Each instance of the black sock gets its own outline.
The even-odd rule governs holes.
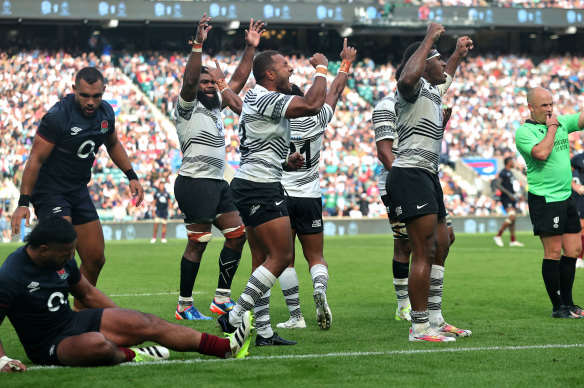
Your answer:
[[[558,310],[563,303],[562,298],[560,295],[560,283],[559,268],[560,264],[558,260],[543,259],[542,268],[542,274],[548,295],[553,305],[553,309],[554,311]]]
[[[238,252],[224,246],[220,254],[219,263],[219,275],[218,284],[217,288],[224,289],[230,289],[232,281],[239,264],[241,257],[241,252]]]
[[[192,293],[194,286],[195,280],[197,276],[200,266],[200,262],[193,262],[187,259],[183,256],[181,261],[180,274],[180,296],[185,298],[192,297]]]
[[[401,279],[408,278],[409,276],[409,263],[404,263],[393,260],[393,274],[394,278]]]
[[[576,258],[568,257],[562,255],[559,264],[560,293],[560,294],[565,305],[569,306],[573,306],[574,304],[572,297],[572,290],[575,277]]]

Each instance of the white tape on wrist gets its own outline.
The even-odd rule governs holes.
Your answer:
[[[6,356],[2,356],[1,358],[0,356],[0,371],[5,365],[9,364],[10,368],[18,371],[20,370],[20,366],[19,365],[20,361],[12,359]]]

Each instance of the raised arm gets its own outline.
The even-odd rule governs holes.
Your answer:
[[[428,27],[426,35],[420,46],[409,59],[405,65],[398,81],[397,86],[400,94],[406,99],[412,96],[419,88],[423,72],[424,73],[427,56],[431,50],[433,45],[440,37],[444,32],[444,27],[440,24],[434,23],[430,23]]]
[[[555,114],[547,115],[546,122],[547,128],[547,132],[545,136],[541,141],[541,142],[532,147],[531,154],[535,159],[542,161],[546,160],[553,149],[555,138],[559,123]]]
[[[255,22],[251,18],[248,30],[245,30],[245,36],[246,46],[243,55],[228,84],[229,88],[236,94],[239,94],[245,85],[251,71],[254,57],[255,50],[259,44],[261,36],[265,31],[263,22],[259,20]]]
[[[212,26],[207,25],[211,18],[206,16],[206,13],[204,13],[198,24],[196,37],[193,43],[192,51],[186,64],[183,78],[183,82],[180,93],[180,97],[185,101],[190,102],[194,101],[196,97],[201,70],[202,62],[202,46],[207,37],[208,33]]]
[[[446,63],[445,72],[452,77],[453,77],[460,64],[464,58],[468,55],[468,52],[474,48],[473,42],[467,35],[462,37],[458,38],[455,50]]]
[[[343,44],[343,49],[340,55],[341,59],[342,59],[341,66],[336,76],[331,85],[326,97],[325,102],[335,111],[337,103],[344,89],[345,89],[348,78],[348,72],[352,63],[356,59],[357,51],[354,47],[347,46],[347,38],[345,38]]]
[[[327,58],[323,54],[317,53],[311,57],[310,62],[312,66],[316,69],[315,79],[311,87],[306,93],[304,97],[294,96],[290,102],[285,114],[285,117],[290,118],[309,116],[313,116],[319,113],[325,101],[327,85],[326,82],[326,76],[328,64]]]
[[[242,106],[242,101],[240,97],[231,89],[225,81],[225,76],[223,72],[217,59],[214,60],[216,67],[214,68],[209,66],[207,69],[212,81],[216,83],[221,94],[222,100],[222,109],[227,106],[235,113],[239,115],[241,114]]]

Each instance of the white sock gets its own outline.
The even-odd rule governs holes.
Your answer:
[[[329,276],[328,273],[328,268],[324,265],[318,264],[310,268],[310,273],[312,278],[314,289],[323,288],[326,293],[327,290]]]
[[[408,278],[397,278],[393,277],[393,282],[395,289],[397,300],[398,305],[398,309],[402,310],[406,308],[410,305],[408,290]]]
[[[231,294],[231,290],[229,289],[225,289],[217,288],[215,292],[214,298],[216,302],[221,303],[226,303],[230,301]]]
[[[269,312],[269,307],[271,292],[269,288],[260,299],[258,299],[254,307],[255,322],[255,326],[257,334],[265,338],[269,338],[273,336],[273,331],[271,326],[271,322]]]
[[[299,284],[297,274],[294,268],[286,268],[283,272],[278,279],[280,283],[285,300],[287,306],[291,317],[298,318],[302,317],[299,300]]]
[[[233,309],[229,313],[229,322],[234,326],[240,325],[242,315],[247,311],[251,311],[254,307],[258,299],[268,291],[273,286],[277,279],[272,273],[263,266],[259,266],[251,275],[245,288]]]
[[[431,325],[436,326],[441,326],[444,324],[444,320],[442,316],[441,307],[443,287],[444,267],[437,265],[432,265],[431,273],[430,286],[428,301],[429,320]]]

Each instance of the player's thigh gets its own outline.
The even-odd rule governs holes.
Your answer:
[[[255,232],[255,228],[248,226],[246,229],[247,240],[249,245],[252,257],[252,272],[258,267],[264,263],[267,256],[267,252]]]
[[[103,232],[101,223],[99,219],[87,223],[78,225],[74,225],[78,235],[77,250],[82,261],[86,258],[100,260],[104,255],[105,246]]]
[[[61,365],[70,366],[95,365],[96,361],[106,359],[110,357],[114,358],[116,347],[111,342],[107,341],[106,336],[99,332],[89,332],[64,338],[58,345],[57,354],[58,359]]]
[[[413,253],[426,256],[430,259],[434,257],[438,240],[437,232],[438,218],[436,214],[426,214],[407,221],[406,226]]]
[[[286,216],[273,219],[258,226],[254,227],[254,232],[267,254],[268,261],[271,258],[281,261],[286,261],[286,267],[289,263],[292,255],[292,245],[293,247],[292,235],[289,218]]]
[[[226,230],[227,229],[236,228],[244,224],[238,211],[234,210],[229,212],[220,214],[215,221],[214,224],[220,231]]]
[[[165,321],[151,314],[147,314],[136,310],[116,308],[109,308],[104,310],[100,327],[100,331],[105,337],[119,346],[130,346],[139,344],[151,338],[163,329]]]

